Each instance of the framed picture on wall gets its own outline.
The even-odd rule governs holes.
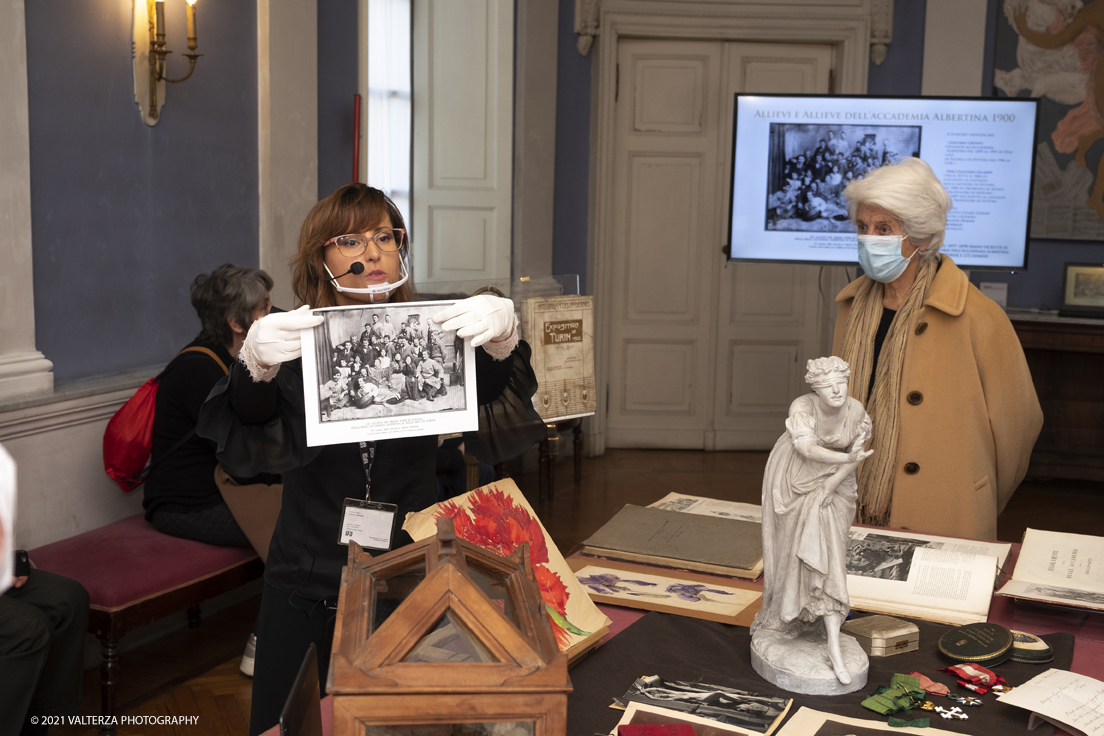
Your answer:
[[[1061,316],[1099,318],[1104,319],[1104,263],[1073,263],[1067,262],[1064,266],[1062,300],[1059,312]]]

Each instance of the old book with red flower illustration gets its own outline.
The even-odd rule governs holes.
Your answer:
[[[457,535],[462,539],[504,556],[510,554],[523,543],[528,542],[536,580],[539,586],[551,624],[561,650],[572,659],[594,646],[608,631],[609,620],[597,607],[582,587],[523,495],[511,479],[504,479],[407,516],[402,528],[416,541],[436,534],[436,518],[452,517]]]

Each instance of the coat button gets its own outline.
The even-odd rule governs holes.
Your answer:
[[[913,391],[908,394],[907,399],[910,404],[915,405],[919,405],[923,400],[923,394],[917,391]]]
[[[928,322],[920,322],[915,329],[915,334],[919,335],[923,334],[926,330],[928,326]]]
[[[904,470],[907,474],[916,474],[919,470],[919,465],[914,462],[905,463]]]

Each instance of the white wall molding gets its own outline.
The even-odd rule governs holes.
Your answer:
[[[85,424],[108,420],[133,394],[139,383],[128,382],[120,388],[108,389],[103,392],[75,398],[59,400],[37,405],[0,412],[0,443],[7,443],[15,439],[38,435]]]
[[[893,21],[893,0],[873,0],[871,12],[871,26],[870,53],[872,62],[879,66],[885,60],[888,46],[892,41]]]
[[[53,389],[52,363],[35,348],[30,177],[28,85],[24,0],[0,0],[0,140],[4,143],[0,147],[0,399],[22,395],[48,393]]]
[[[103,433],[110,418],[132,396],[135,389],[160,369],[150,368],[123,375],[62,386],[53,395],[9,400],[0,405],[0,441],[16,461],[18,497],[16,536],[18,546],[32,548],[103,526],[141,511],[141,490],[124,495],[103,471],[102,454]]]
[[[257,0],[259,222],[260,267],[267,271],[275,281],[272,298],[274,304],[288,310],[295,307],[288,261],[297,251],[299,229],[309,210],[318,201],[317,62],[317,0],[298,0],[291,2]]]
[[[708,39],[728,41],[813,43],[834,45],[835,90],[845,94],[861,94],[866,92],[871,36],[871,0],[827,0],[813,4],[800,0],[776,0],[772,2],[653,2],[649,0],[599,0],[577,0],[576,29],[590,22],[588,16],[580,19],[579,10],[597,12],[594,21],[595,55],[593,63],[590,193],[588,240],[588,286],[596,298],[595,330],[599,335],[608,333],[611,317],[608,295],[612,288],[612,265],[609,254],[613,223],[615,93],[619,37],[661,39]],[[600,400],[597,414],[592,418],[587,436],[590,455],[604,453],[606,440],[605,402]],[[607,390],[610,360],[608,343],[599,339],[595,344],[596,382],[601,395]]]
[[[987,7],[987,0],[927,0],[925,23],[923,67],[921,93],[926,96],[980,96],[982,91]]]

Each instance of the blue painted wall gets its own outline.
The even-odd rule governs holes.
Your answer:
[[[354,131],[354,97],[358,91],[358,71],[357,0],[318,0],[318,195],[321,199],[352,180],[352,166]],[[367,114],[366,99],[362,104],[362,116]]]
[[[556,137],[553,234],[553,274],[579,274],[581,292],[586,293],[589,158],[590,154],[591,66],[594,51],[584,57],[577,52],[574,28],[574,0],[560,0],[559,9],[556,121]]]
[[[916,96],[921,94],[925,32],[926,0],[897,0],[894,4],[894,17],[892,42],[888,46],[885,60],[879,65],[870,62],[868,74],[868,95],[909,95]]]
[[[122,372],[165,362],[196,335],[200,326],[188,299],[192,278],[225,262],[258,266],[257,113],[255,2],[208,2],[198,6],[199,64],[191,80],[169,87],[160,123],[150,128],[142,122],[134,102],[131,57],[132,4],[119,0],[36,0],[26,3],[35,320],[37,348],[53,362],[57,382]],[[184,0],[167,0],[169,75],[180,76],[186,68]]]

